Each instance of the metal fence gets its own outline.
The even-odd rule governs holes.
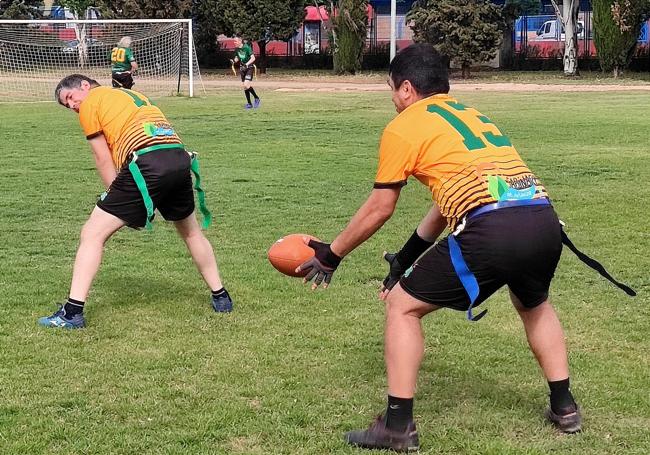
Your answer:
[[[565,36],[561,23],[555,15],[539,15],[535,16],[522,16],[516,20],[513,33],[514,68],[519,69],[540,69],[560,66],[564,54]],[[598,67],[597,53],[594,42],[593,11],[580,11],[578,18],[578,56],[581,67]],[[637,41],[637,45],[631,66],[635,70],[650,70],[650,56],[649,27],[650,21],[644,23]]]

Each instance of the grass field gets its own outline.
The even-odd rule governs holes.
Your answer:
[[[344,260],[328,290],[314,292],[271,269],[264,252],[279,236],[303,231],[331,241],[366,197],[372,186],[380,131],[395,114],[388,93],[261,93],[265,102],[258,112],[243,112],[241,92],[227,91],[205,99],[167,98],[156,101],[177,127],[185,143],[200,152],[208,201],[217,221],[207,234],[215,246],[224,281],[234,298],[236,311],[225,315],[212,312],[206,291],[173,227],[157,220],[153,234],[126,230],[117,234],[107,247],[103,265],[87,303],[87,329],[67,332],[38,328],[36,318],[51,313],[66,296],[79,231],[102,188],[75,114],[51,104],[3,105],[0,109],[0,139],[3,145],[0,185],[0,292],[4,295],[0,324],[0,454],[362,454],[345,445],[341,433],[364,426],[386,405],[382,342],[383,306],[375,296],[386,270],[380,252],[399,248],[428,208],[429,195],[415,180],[405,187],[395,215],[378,234]],[[565,327],[570,351],[573,390],[584,411],[584,432],[571,436],[560,435],[542,419],[548,389],[529,350],[519,321],[502,291],[486,302],[490,314],[478,323],[467,323],[463,314],[445,310],[424,319],[427,340],[415,410],[424,454],[650,454],[650,342],[648,201],[650,197],[648,153],[649,94],[481,93],[458,93],[461,100],[480,109],[504,130],[548,189],[574,243],[603,262],[616,277],[638,289],[639,296],[631,300],[565,251],[551,293]]]

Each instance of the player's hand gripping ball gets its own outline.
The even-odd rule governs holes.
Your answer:
[[[308,271],[295,272],[296,268],[311,258],[315,255],[314,249],[310,248],[303,239],[321,241],[317,238],[307,234],[290,234],[278,240],[272,245],[268,251],[268,258],[273,267],[285,275],[296,277],[301,277],[306,275]]]

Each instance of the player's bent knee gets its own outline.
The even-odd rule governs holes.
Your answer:
[[[189,216],[181,220],[173,221],[178,233],[181,237],[186,238],[202,233],[201,229],[196,218],[195,212],[192,212]]]
[[[398,282],[386,298],[386,309],[387,317],[392,317],[411,316],[420,318],[432,311],[438,309],[438,307],[419,300],[408,294]]]
[[[81,230],[81,237],[80,241],[99,241],[104,242],[114,234],[118,230],[126,224],[123,220],[111,214],[96,206]]]

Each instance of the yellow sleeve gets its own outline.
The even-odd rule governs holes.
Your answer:
[[[408,177],[413,174],[417,158],[417,152],[410,143],[398,134],[387,129],[382,135],[379,152],[379,163],[374,185],[374,188],[379,188],[400,187],[406,185]]]
[[[92,98],[88,98],[80,105],[79,112],[79,120],[85,135],[87,139],[91,139],[100,135],[103,134],[102,126],[99,121],[98,109],[99,109],[97,96]]]

